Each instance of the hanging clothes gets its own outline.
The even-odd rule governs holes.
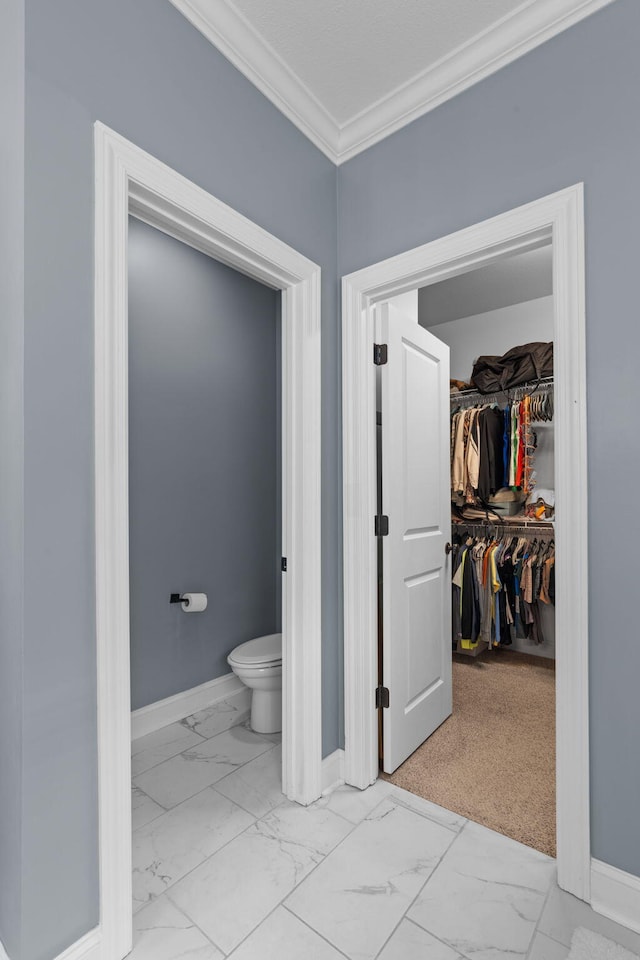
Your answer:
[[[451,498],[458,506],[483,504],[500,490],[508,487],[527,496],[535,485],[534,459],[537,440],[531,423],[536,419],[548,419],[552,411],[550,404],[525,394],[520,400],[509,400],[502,410],[496,403],[475,405],[464,409],[454,409],[451,416]]]
[[[482,409],[479,414],[480,428],[480,448],[481,452],[477,493],[480,500],[485,501],[504,486],[503,442],[504,424],[503,413],[496,407],[490,406]]]
[[[552,604],[555,598],[555,545],[553,540],[545,542],[536,537],[514,536],[506,533],[497,539],[455,533],[452,557],[453,644],[465,650],[474,650],[482,640],[492,647],[504,647],[512,645],[515,638],[526,638],[537,644],[544,642],[539,603]]]

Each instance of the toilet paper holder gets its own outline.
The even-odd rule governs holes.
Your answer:
[[[170,604],[180,604],[183,612],[188,613],[203,613],[207,608],[208,601],[206,593],[190,592],[186,592],[181,594],[173,592],[170,596]]]

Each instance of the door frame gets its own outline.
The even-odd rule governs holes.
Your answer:
[[[94,126],[95,174],[95,531],[98,730],[99,855],[101,955],[107,960],[121,960],[132,948],[130,760],[131,726],[129,604],[128,446],[128,218],[130,214],[282,293],[282,403],[283,551],[289,562],[283,582],[283,790],[289,799],[307,805],[321,795],[321,509],[320,470],[321,384],[320,268],[298,252],[98,121]]]
[[[555,396],[555,461],[557,570],[562,587],[556,598],[556,633],[563,638],[556,651],[556,741],[557,861],[559,886],[583,900],[590,900],[589,714],[588,707],[588,548],[584,226],[584,189],[581,183],[342,277],[344,645],[345,737],[345,782],[363,789],[378,778],[378,726],[374,698],[377,681],[377,599],[375,517],[376,503],[375,369],[372,359],[374,303],[491,263],[508,254],[528,250],[551,238],[553,243]]]

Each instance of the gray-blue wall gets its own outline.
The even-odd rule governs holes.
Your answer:
[[[0,940],[13,955],[20,941],[21,901],[19,885],[22,823],[21,800],[23,589],[23,466],[24,418],[23,414],[24,238],[24,0],[3,0],[0,10],[0,224],[0,642]]]
[[[322,376],[323,620],[324,751],[333,751],[340,741],[339,674],[340,626],[339,387],[337,319],[335,167],[165,0],[26,0],[26,151],[25,462],[25,584],[23,746],[22,942],[11,960],[49,960],[98,922],[93,456],[93,122],[101,120],[317,262],[322,267],[323,372]]]
[[[637,383],[637,227],[640,210],[637,104],[640,7],[635,0],[619,1],[341,167],[337,199],[341,217],[338,245],[335,168],[164,0],[26,0],[26,133],[24,562],[23,719],[22,764],[22,833],[14,794],[0,814],[2,837],[20,833],[23,867],[13,885],[22,888],[22,937],[9,919],[13,960],[49,960],[94,925],[98,920],[92,416],[93,122],[100,119],[318,262],[323,269],[322,428],[323,568],[323,742],[325,756],[342,742],[340,392],[336,249],[342,274],[583,179],[587,190],[589,477],[591,501],[592,805],[594,856],[640,874],[640,843],[635,810],[640,789],[637,755],[639,648],[633,610],[635,558],[633,537],[621,533],[609,505],[632,505],[633,481],[640,466],[632,401]],[[11,517],[13,584],[20,593],[21,521]],[[15,483],[10,495],[19,519],[23,509]],[[20,680],[20,656],[10,655],[11,672]],[[20,615],[9,617],[19,650]],[[16,846],[0,862],[0,884]],[[19,197],[11,215],[19,227]],[[20,373],[14,391],[20,402]]]
[[[277,474],[280,424],[277,418],[276,340],[278,293],[145,224],[129,218],[129,367],[131,688],[133,710],[230,672],[225,657],[239,643],[277,630],[281,588]],[[188,615],[169,601],[170,592],[207,592],[209,605],[204,613]]]
[[[640,128],[638,120],[640,5],[636,0],[618,1],[339,168],[339,273],[344,274],[575,183],[585,181],[586,199],[588,430],[589,454],[591,803],[593,856],[639,876],[640,872],[640,832],[638,828],[640,700],[638,696],[640,648],[636,610],[636,541],[615,518],[616,511],[634,510],[634,478],[640,474],[640,452],[635,405],[640,347],[637,286],[640,210]]]

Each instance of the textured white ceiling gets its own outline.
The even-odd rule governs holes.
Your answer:
[[[531,0],[383,0],[226,0],[240,12],[294,72],[339,124],[343,124],[423,71],[506,16],[532,4]]]
[[[616,0],[169,0],[172,4],[333,162],[342,163]]]

